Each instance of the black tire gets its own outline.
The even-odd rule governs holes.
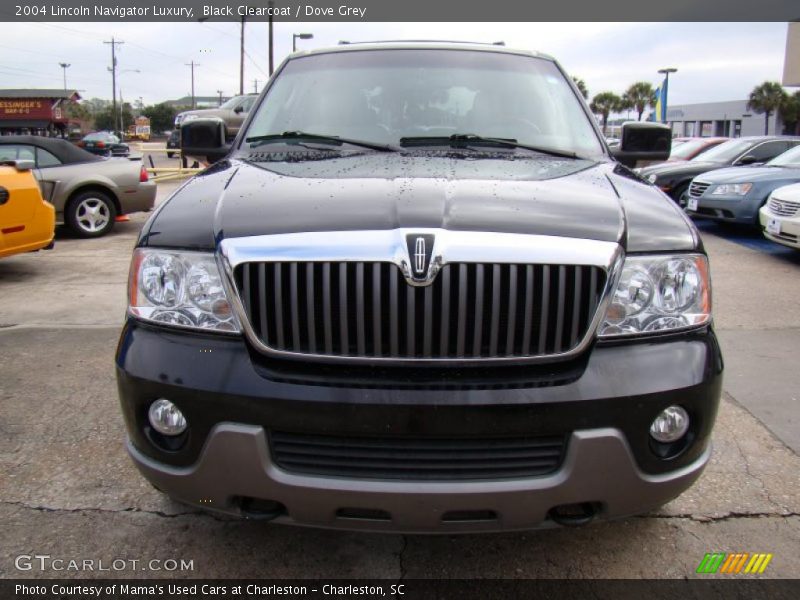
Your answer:
[[[117,213],[115,205],[108,193],[100,190],[87,190],[76,195],[69,201],[65,211],[65,221],[69,228],[79,237],[88,238],[100,237],[108,233],[113,227]]]
[[[167,158],[173,158],[174,154],[174,152],[166,152]]]
[[[680,207],[685,209],[686,205],[686,200],[683,196],[688,192],[689,183],[687,182],[676,187],[672,192],[671,197]]]

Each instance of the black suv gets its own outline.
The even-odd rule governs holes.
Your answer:
[[[673,499],[697,479],[710,457],[710,437],[721,390],[722,359],[712,325],[709,268],[697,231],[675,203],[620,163],[667,158],[670,130],[657,124],[626,124],[615,161],[578,90],[552,57],[495,46],[408,43],[350,45],[289,56],[271,80],[232,145],[227,146],[213,121],[197,120],[182,126],[183,151],[217,162],[177,190],[146,223],[134,252],[129,285],[130,307],[116,356],[120,398],[129,436],[128,449],[141,473],[159,489],[182,502],[229,514],[325,527],[423,532],[523,529],[641,513]]]

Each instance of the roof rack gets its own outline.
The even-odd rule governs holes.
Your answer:
[[[485,42],[455,40],[418,39],[398,39],[396,40],[378,40],[353,42],[346,40],[339,40],[338,45],[371,44],[409,43],[440,43],[463,44],[486,45],[505,46],[505,41]]]

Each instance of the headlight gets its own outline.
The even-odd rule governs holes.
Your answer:
[[[735,183],[733,184],[725,184],[717,185],[712,192],[712,195],[735,195],[744,196],[752,189],[753,183]]]
[[[144,320],[181,327],[238,333],[241,329],[228,301],[214,256],[209,253],[172,251],[140,248],[135,250],[132,263],[129,284],[129,310],[132,315]]]
[[[188,114],[183,117],[183,122],[186,122],[194,120],[199,118],[199,115],[193,114]]]
[[[658,333],[701,325],[711,320],[711,295],[707,258],[701,255],[660,255],[656,256],[627,256],[618,284],[599,331],[600,337],[612,337],[650,333]]]

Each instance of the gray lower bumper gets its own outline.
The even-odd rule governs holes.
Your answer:
[[[611,428],[576,431],[572,434],[564,463],[557,473],[544,477],[496,481],[446,482],[420,482],[357,480],[294,474],[279,469],[272,463],[265,431],[259,426],[223,423],[213,430],[197,463],[189,468],[177,468],[158,463],[143,455],[128,442],[128,449],[140,471],[156,486],[177,500],[207,509],[235,515],[241,514],[231,500],[237,496],[277,501],[285,506],[288,514],[275,521],[329,528],[417,533],[440,533],[521,530],[548,526],[547,511],[558,505],[596,501],[602,506],[600,518],[616,518],[641,513],[659,506],[682,493],[698,478],[710,458],[710,446],[697,461],[684,468],[662,475],[646,475],[638,469],[621,432]],[[339,509],[380,510],[390,514],[391,520],[352,519],[336,516]],[[475,521],[443,521],[443,516],[450,511],[493,511],[495,519]]]

